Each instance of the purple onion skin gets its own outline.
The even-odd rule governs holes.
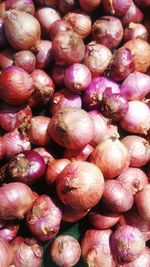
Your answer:
[[[83,105],[84,105],[86,109],[91,110],[91,109],[95,109],[99,108],[102,102],[102,100],[103,94],[106,88],[111,88],[112,92],[115,93],[120,93],[120,86],[116,83],[110,79],[109,79],[105,77],[101,76],[102,77],[96,77],[92,79],[91,83],[87,89],[83,92],[83,98],[82,96]]]
[[[116,260],[116,262],[122,264],[126,262],[131,262],[137,259],[145,249],[145,242],[144,238],[142,234],[136,227],[132,227],[128,225],[123,225],[125,226],[119,226],[115,232],[113,233],[112,234],[110,240],[110,244],[112,252]]]
[[[144,40],[147,41],[148,37],[148,31],[144,25],[139,23],[135,23],[131,22],[128,26],[126,29],[125,27],[123,39],[125,43],[126,42],[132,39],[139,38]]]
[[[3,19],[1,17],[0,20],[0,49],[5,48],[7,45],[8,47],[8,42],[5,32]]]
[[[123,26],[129,26],[127,25],[131,22],[137,23],[141,23],[144,17],[144,16],[141,10],[135,5],[133,1],[132,1],[130,6],[127,12],[123,18],[121,18],[121,19]]]
[[[131,0],[123,0],[125,1],[119,0],[103,0],[102,5],[103,3],[104,12],[105,10],[106,14],[115,15],[113,16],[121,17],[125,15],[129,8],[131,4]]]
[[[48,67],[53,61],[52,48],[52,42],[48,40],[41,40],[39,45],[37,54],[36,55],[36,69],[44,69]]]
[[[11,241],[16,237],[19,230],[19,224],[16,223],[18,222],[15,222],[11,221],[7,223],[3,226],[4,227],[0,229],[0,237],[2,237],[2,238],[7,240],[9,242]]]
[[[134,261],[130,262],[131,263],[126,263],[122,265],[118,265],[118,267],[141,267],[141,266],[145,267],[149,267],[150,259],[150,248],[146,247],[142,254]]]
[[[6,5],[6,10],[13,9],[20,11],[25,11],[23,12],[30,13],[32,15],[34,14],[35,10],[34,4],[32,0],[7,0],[5,1]]]
[[[135,0],[135,3],[141,7],[144,8],[150,7],[150,0]]]
[[[146,74],[139,72],[136,71],[132,73],[123,81],[121,88],[121,93],[125,96],[127,100],[142,100],[146,95],[150,93],[150,76]]]

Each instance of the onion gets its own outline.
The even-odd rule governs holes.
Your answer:
[[[0,136],[0,160],[2,160],[4,158],[5,154],[5,146],[4,145],[3,140]]]
[[[56,62],[56,64],[61,65],[70,65],[74,63],[78,63],[81,62],[84,56],[85,50],[85,46],[82,39],[79,36],[79,35],[72,31],[61,32],[56,35],[52,42],[52,48]]]
[[[118,137],[112,137],[112,138],[104,140],[101,142],[96,147],[91,154],[90,160],[99,167],[103,174],[106,179],[111,179],[119,175],[122,171],[126,170],[129,166],[130,162],[130,157],[129,153],[127,149],[117,138]]]
[[[66,166],[71,162],[70,160],[65,158],[60,158],[62,159],[58,159],[51,161],[48,165],[48,167],[46,173],[46,180],[47,184],[51,185],[51,184],[55,182],[59,175]]]
[[[146,28],[143,24],[137,23],[135,23],[131,22],[131,24],[130,22],[128,26],[124,31],[124,38],[123,36],[124,41],[128,41],[132,39],[139,38],[144,40],[147,41],[148,37],[148,32]]]
[[[129,167],[128,169],[123,172],[117,177],[117,181],[118,181],[123,184],[127,191],[131,190],[133,195],[134,195],[139,191],[147,184],[148,184],[148,178],[144,172],[140,169],[139,168],[135,168]]]
[[[52,24],[57,20],[60,20],[61,19],[60,16],[56,10],[50,7],[43,7],[39,9],[37,9],[35,14],[36,18],[39,22],[41,27],[42,35],[44,36],[48,36],[49,32],[49,29]]]
[[[67,148],[64,152],[64,157],[73,160],[71,159],[75,160],[73,159],[77,160],[81,160],[83,161],[88,159],[94,148],[89,144],[87,144],[84,148],[76,150],[67,150]]]
[[[41,34],[40,25],[36,18],[29,14],[25,12],[13,10],[10,10],[6,12],[4,19],[4,25],[7,38],[12,47],[18,50],[28,50],[32,49],[33,50],[37,50],[39,45],[40,37]]]
[[[2,238],[0,238],[0,266],[5,267],[11,266],[9,265],[12,263],[13,257],[13,251],[9,243],[7,242],[9,241],[7,241]]]
[[[65,31],[69,31],[73,29],[72,28],[68,21],[67,20],[61,19],[62,20],[58,20],[53,23],[50,27],[49,30],[49,34],[52,41],[53,39],[57,34]]]
[[[0,126],[5,130],[9,132],[14,130],[22,124],[27,122],[32,116],[32,111],[30,107],[28,105],[24,104],[20,106],[14,106],[8,105],[4,103],[1,103],[0,106]]]
[[[40,5],[44,6],[48,6],[53,7],[54,5],[54,8],[57,4],[58,0],[35,0],[35,2],[36,2]]]
[[[86,216],[89,210],[77,210],[72,208],[65,205],[61,202],[60,207],[60,208],[62,212],[62,220],[66,222],[71,223],[76,222],[80,220]]]
[[[29,73],[30,73],[35,69],[36,59],[34,55],[31,51],[27,50],[24,50],[20,51],[15,54],[14,55],[14,65],[15,65],[22,68]]]
[[[129,107],[127,112],[121,120],[120,123],[121,127],[125,130],[132,133],[140,134],[144,134],[146,135],[150,127],[150,110],[148,106],[144,103],[138,100],[128,101]]]
[[[81,250],[79,242],[72,236],[68,235],[60,235],[53,241],[51,246],[50,249],[50,255],[54,263],[58,265],[59,266],[64,266],[69,267],[73,266],[79,261],[81,253]]]
[[[31,118],[30,123],[28,135],[29,141],[30,139],[31,144],[34,144],[40,146],[45,146],[49,144],[51,140],[49,135],[48,132],[48,126],[50,122],[50,118],[46,116],[40,115],[38,116],[34,116],[36,117]]]
[[[150,159],[150,146],[148,141],[144,138],[139,136],[133,135],[128,135],[122,139],[122,143],[125,145],[129,152],[130,156],[130,166],[135,167],[141,167],[148,163],[148,162]]]
[[[137,259],[145,249],[145,242],[144,238],[142,234],[136,227],[132,227],[128,225],[124,225],[117,228],[117,230],[113,233],[112,233],[110,241],[111,248],[115,258],[118,263],[131,262]]]
[[[123,2],[122,0],[103,0],[103,6],[104,10],[106,13],[107,14],[113,15],[121,17],[125,15],[129,8],[131,4],[131,0],[127,0]]]
[[[7,1],[2,1],[0,4],[0,18],[3,18],[5,14],[6,8],[6,3],[5,2]]]
[[[7,45],[8,47],[8,42],[5,31],[4,27],[4,23],[3,18],[0,18],[0,47],[1,49],[6,47]]]
[[[14,50],[11,48],[6,48],[8,49],[1,50],[0,53],[0,69],[2,69],[2,70],[8,67],[13,65],[13,56]]]
[[[150,188],[150,184],[146,185],[145,184],[144,188],[135,195],[135,203],[138,209],[139,213],[143,219],[149,223],[150,223],[150,206],[147,204],[149,200]]]
[[[11,66],[3,70],[3,71],[0,75],[0,89],[1,99],[6,103],[12,105],[18,105],[22,104],[29,98],[33,91],[33,82],[31,76],[23,69],[19,67],[15,66]]]
[[[6,184],[1,187],[0,188],[0,218],[6,220],[12,220],[19,219],[23,219],[27,212],[32,208],[33,202],[32,192],[30,188],[26,185],[22,183],[17,182],[13,182],[13,183]]]
[[[127,25],[131,22],[138,23],[142,22],[144,16],[142,12],[134,3],[134,1],[131,1],[131,4],[128,10],[123,18],[121,18],[122,24],[125,26],[129,26]]]
[[[40,42],[37,54],[36,55],[36,68],[39,69],[44,69],[48,67],[53,61],[52,48],[52,42],[47,40],[40,40]]]
[[[87,144],[90,143],[93,138],[94,134],[93,124],[92,120],[87,112],[82,109],[69,107],[60,110],[56,113],[53,116],[50,122],[49,126],[48,131],[53,140],[60,145],[61,145],[69,149],[78,149],[83,147]]]
[[[115,93],[120,93],[120,89],[119,85],[110,79],[109,79],[105,77],[101,76],[102,77],[95,77],[93,78],[91,83],[87,89],[83,92],[83,98],[82,96],[83,104],[88,110],[92,109],[99,108],[100,105],[102,101],[102,97],[104,92],[107,87],[112,89],[112,92]]]
[[[149,66],[150,66],[150,45],[146,41],[139,38],[137,39],[130,40],[124,44],[124,48],[125,47],[131,50],[133,57],[133,61],[135,68],[135,70],[143,73],[147,71]]]
[[[12,262],[15,267],[26,267],[24,266],[32,267],[32,266],[36,267],[40,267],[43,261],[43,250],[42,245],[37,242],[34,238],[24,238],[20,236],[19,236],[11,242],[11,246],[13,250],[14,253],[13,262]]]
[[[49,196],[45,195],[41,195],[34,201],[32,209],[27,215],[27,224],[31,232],[38,240],[42,241],[46,241],[51,239],[56,235],[60,228],[60,224],[62,216],[61,210],[56,206]]]
[[[64,78],[64,82],[66,86],[69,90],[77,93],[83,91],[90,85],[92,78],[90,70],[84,65],[80,63],[75,63],[68,67],[67,68],[65,72]]]
[[[58,8],[61,13],[64,14],[74,9],[76,5],[76,0],[58,0]]]
[[[122,24],[119,18],[112,16],[102,16],[101,18],[95,21],[92,27],[92,36],[95,41],[102,44],[110,49],[117,48],[120,43],[123,37],[123,29]]]
[[[101,142],[106,139],[108,139],[112,137],[118,136],[119,138],[119,134],[118,131],[117,126],[112,123],[111,120],[105,117],[97,110],[93,110],[89,112],[89,114],[91,117],[93,121],[94,125],[94,136],[91,142],[91,145],[95,147],[96,146]]]
[[[29,185],[34,183],[38,181],[42,178],[43,178],[46,173],[46,165],[43,158],[35,151],[31,150],[18,154],[9,161],[8,166],[8,172],[11,178],[16,181],[28,184]]]
[[[75,32],[82,38],[84,39],[85,38],[90,34],[92,26],[92,22],[90,16],[85,13],[77,11],[75,12],[71,12],[67,13],[64,17],[65,20],[70,24],[74,31]]]
[[[56,85],[60,86],[64,86],[64,76],[66,68],[67,67],[56,65],[56,64],[52,67],[51,72],[51,74],[52,78]]]
[[[79,95],[74,92],[70,92],[66,89],[65,88],[57,91],[52,97],[50,103],[50,110],[51,114],[54,114],[60,110],[60,109],[69,107],[80,108],[81,108],[82,104],[81,98],[80,95]]]
[[[32,95],[28,99],[28,104],[33,108],[39,108],[47,104],[49,101],[54,92],[55,86],[53,81],[49,75],[44,71],[40,69],[35,69],[31,74],[31,76],[33,80],[34,87],[34,91]]]
[[[136,4],[141,6],[143,8],[150,7],[150,1],[148,0],[135,0]]]
[[[5,1],[6,9],[7,10],[14,9],[19,11],[23,11],[32,15],[33,15],[35,11],[34,2],[31,0],[7,0]]]
[[[32,149],[42,156],[45,162],[45,164],[47,164],[52,161],[54,160],[54,158],[51,152],[52,151],[50,151],[47,149],[43,147],[39,147]]]
[[[79,0],[79,3],[82,9],[87,12],[91,12],[97,8],[98,8],[101,2],[101,0]]]
[[[101,198],[104,188],[104,179],[102,174],[98,167],[91,163],[83,161],[74,161],[66,166],[62,172],[60,174],[56,181],[56,185],[58,196],[63,203],[72,208],[81,210],[82,209],[88,209],[94,206],[98,203]]]
[[[98,76],[104,73],[104,72],[107,68],[111,60],[112,56],[110,49],[105,46],[95,42],[94,40],[86,45],[86,49],[84,58],[83,59],[83,63],[88,67],[91,72],[93,76]]]
[[[123,82],[121,88],[121,93],[129,100],[142,100],[150,91],[150,76],[149,76],[146,74],[135,71],[135,72],[132,73],[128,75],[128,76]]]
[[[4,227],[0,229],[0,237],[8,241],[9,242],[13,240],[15,238],[16,238],[19,228],[19,224],[18,223],[14,221],[9,221],[11,222],[5,222],[7,223],[3,226]]]
[[[115,212],[124,212],[130,210],[133,204],[133,196],[130,190],[127,191],[123,184],[120,182],[116,180],[110,179],[112,180],[107,180],[105,183],[105,188],[103,193],[102,200],[106,207]]]
[[[29,150],[31,149],[31,145],[28,138],[27,137],[23,132],[17,129],[14,130],[8,133],[3,135],[2,140],[3,144],[4,144],[6,156],[9,158],[14,156],[15,155],[24,151]]]
[[[101,267],[115,267],[116,265],[111,252],[109,243],[110,241],[110,237],[112,233],[112,230],[109,229],[105,230],[97,230],[93,229],[95,230],[87,230],[82,239],[81,244],[82,256],[84,261],[88,266]]]
[[[135,261],[128,263],[123,264],[123,267],[139,267],[143,266],[145,267],[149,267],[150,257],[150,250],[149,248],[145,248],[145,250],[143,252]],[[119,267],[122,267],[122,265],[119,265]]]

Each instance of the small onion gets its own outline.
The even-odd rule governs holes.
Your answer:
[[[1,49],[6,47],[7,45],[8,47],[8,42],[5,31],[4,26],[4,22],[3,18],[0,18],[0,47]]]
[[[72,208],[65,205],[61,202],[60,207],[60,208],[62,212],[62,221],[68,222],[69,223],[76,222],[80,220],[86,216],[89,210],[77,210]]]
[[[65,66],[60,66],[55,64],[53,67],[52,65],[51,74],[53,80],[57,86],[62,86],[63,88],[64,84],[64,76],[66,68]]]
[[[49,30],[49,34],[52,41],[53,39],[57,34],[61,32],[73,30],[72,29],[71,25],[67,21],[67,20],[61,19],[62,20],[58,20],[53,23],[50,27]]]
[[[34,55],[31,51],[27,50],[23,50],[21,51],[20,51],[15,54],[14,55],[14,65],[22,68],[29,73],[30,73],[35,69],[36,59]]]
[[[122,24],[125,26],[129,26],[127,25],[131,22],[138,23],[142,22],[144,16],[141,10],[135,5],[134,1],[131,1],[131,4],[128,10],[123,18],[121,18]]]
[[[19,225],[18,223],[14,221],[9,221],[11,222],[5,222],[7,223],[3,226],[4,227],[0,229],[0,237],[8,241],[9,242],[13,240],[15,237],[16,239],[17,234],[19,230]]]
[[[5,240],[2,238],[0,238],[0,266],[3,267],[7,267],[11,265],[13,258],[13,251],[10,245],[7,240]]]
[[[42,156],[45,162],[45,164],[47,164],[52,161],[54,160],[53,153],[50,152],[52,151],[50,151],[46,148],[42,147],[39,147],[32,149]]]
[[[31,189],[26,185],[22,183],[17,182],[13,182],[13,183],[6,184],[1,187],[0,188],[0,218],[6,220],[23,219],[24,217],[27,213],[32,207],[33,203],[33,198]]]
[[[94,148],[89,144],[87,144],[84,148],[76,150],[67,150],[67,148],[64,152],[64,157],[73,160],[71,159],[75,160],[73,159],[77,160],[81,160],[84,161],[88,159]]]
[[[39,46],[38,51],[35,56],[36,56],[36,69],[44,69],[50,65],[53,61],[52,48],[52,42],[47,40],[40,40],[40,42]]]
[[[2,70],[8,67],[13,65],[13,58],[14,50],[11,48],[6,48],[8,49],[1,50],[0,53],[0,69],[2,69]]]
[[[134,23],[133,22],[129,23],[129,24],[127,28],[126,27],[124,31],[124,35],[123,37],[124,41],[128,41],[132,39],[139,38],[144,40],[147,41],[148,37],[148,32],[146,28],[143,24],[138,23]]]
[[[146,185],[145,184],[144,188],[135,195],[135,203],[139,212],[139,213],[143,219],[149,223],[150,223],[150,206],[148,205],[149,201],[150,189],[150,184]]]
[[[133,262],[123,264],[123,267],[139,267],[143,266],[145,267],[149,267],[150,257],[150,249],[147,247],[146,247],[142,254],[134,261],[131,261]],[[122,265],[119,265],[119,267],[122,267]]]
[[[23,11],[32,15],[34,14],[35,10],[34,2],[31,0],[7,0],[5,1],[6,5],[5,3],[6,7],[6,10],[14,9],[19,11]]]
[[[63,14],[65,14],[70,11],[74,10],[74,9],[76,6],[76,0],[58,0],[58,7],[59,11]]]
[[[103,0],[103,7],[106,14],[114,15],[117,16],[121,17],[125,15],[129,8],[131,4],[131,0],[121,1],[123,0]]]
[[[101,0],[79,0],[79,3],[82,9],[87,12],[91,12],[99,7],[99,6],[101,2]]]

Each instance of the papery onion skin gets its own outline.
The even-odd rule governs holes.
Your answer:
[[[32,207],[33,203],[32,192],[30,188],[26,185],[22,183],[17,182],[13,182],[13,183],[6,184],[1,187],[0,190],[0,218],[6,220],[12,220],[19,219],[23,219],[26,214]]]
[[[70,24],[69,23],[68,21],[63,18],[63,19],[55,21],[50,27],[49,30],[49,34],[52,41],[53,39],[57,34],[61,32],[68,31],[72,30],[72,28]]]
[[[118,263],[131,262],[135,260],[141,255],[145,248],[145,242],[144,238],[142,234],[138,229],[139,228],[128,226],[130,225],[125,225],[123,226],[119,226],[114,233],[112,233],[110,241],[110,245],[114,256],[117,262]]]
[[[94,148],[89,144],[87,144],[84,148],[77,150],[67,150],[67,148],[64,152],[64,157],[65,157],[71,160],[73,159],[74,160],[84,160],[82,161],[88,160],[90,155],[92,152]]]
[[[64,85],[64,76],[66,68],[65,66],[61,66],[56,64],[53,66],[52,65],[51,74],[52,78],[56,85],[59,86],[63,87]]]
[[[62,212],[62,221],[64,221],[70,223],[76,222],[82,219],[88,214],[89,210],[77,210],[72,208],[65,205],[61,202],[60,207],[60,208]]]
[[[32,209],[27,215],[27,224],[31,232],[38,240],[43,241],[47,241],[53,238],[58,232],[60,228],[60,223],[62,218],[62,214],[60,209],[56,206],[49,196],[45,195],[41,195],[34,201]]]
[[[147,204],[149,200],[150,188],[150,184],[146,185],[145,184],[144,188],[135,195],[135,203],[139,212],[143,219],[149,223],[150,223],[150,206]]]
[[[40,154],[43,158],[46,164],[47,164],[52,161],[54,160],[54,158],[52,154],[54,154],[50,152],[52,151],[50,151],[46,148],[42,147],[37,147],[33,149],[35,151]]]
[[[142,254],[134,261],[130,262],[131,263],[126,263],[122,265],[119,265],[119,267],[139,267],[143,266],[145,267],[149,267],[150,257],[150,249],[147,247],[146,247]]]
[[[34,14],[35,10],[34,2],[31,0],[7,0],[5,1],[6,9],[7,10],[14,9],[19,11],[23,11],[32,15]]]
[[[41,33],[40,25],[36,18],[29,14],[25,12],[13,10],[10,10],[6,12],[4,19],[4,25],[7,37],[9,42],[14,49],[19,50],[37,50],[39,45]]]
[[[111,179],[119,175],[120,173],[128,168],[130,163],[130,156],[128,151],[124,145],[115,137],[111,137],[110,139],[103,140],[92,152],[90,157],[90,161],[97,165],[99,167],[103,174],[106,179]]]
[[[108,14],[121,17],[125,15],[129,8],[131,4],[131,0],[127,0],[123,2],[122,1],[122,0],[118,1],[120,0],[103,0],[103,2],[102,2],[105,13]]]
[[[24,50],[20,51],[15,54],[14,55],[14,65],[22,68],[29,73],[30,73],[35,69],[36,59],[34,54],[29,50]]]
[[[3,18],[0,18],[0,47],[1,49],[6,47],[7,45],[8,47],[8,42],[5,31],[4,27],[4,23]]]
[[[55,114],[54,115],[51,120],[49,126],[48,131],[53,140],[60,145],[61,145],[69,149],[78,149],[83,147],[87,144],[90,143],[93,137],[94,133],[93,124],[92,120],[87,112],[82,109],[76,108],[72,108],[68,107],[60,110]]]
[[[77,5],[76,0],[66,0],[68,1],[64,0],[59,0],[58,3],[58,7],[59,11],[63,14],[65,14],[70,11],[74,10],[76,6]]]
[[[137,7],[133,1],[131,1],[131,4],[128,10],[123,18],[121,18],[121,19],[123,26],[129,26],[127,25],[131,22],[138,23],[142,22],[144,16],[141,10]]]
[[[128,101],[129,106],[128,110],[124,117],[122,118],[120,122],[120,126],[125,130],[132,133],[138,134],[142,134],[146,135],[150,127],[150,110],[148,106],[145,103],[138,100]]]
[[[102,200],[105,206],[111,210],[115,212],[124,212],[130,210],[133,204],[133,196],[130,190],[128,192],[126,189],[119,181],[112,179],[111,180],[107,180],[105,183],[105,188],[103,193]]]
[[[48,67],[53,61],[52,48],[52,42],[48,40],[40,40],[40,45],[39,43],[38,51],[35,56],[36,56],[36,69],[44,69]]]
[[[117,177],[117,181],[118,181],[123,184],[127,191],[131,190],[133,195],[134,195],[139,191],[147,184],[148,184],[148,178],[145,173],[141,169],[137,168],[129,167],[128,169],[123,172]]]
[[[127,28],[125,28],[124,33],[124,34],[123,38],[125,42],[126,42],[132,39],[139,38],[144,40],[147,41],[148,37],[148,32],[146,28],[143,24],[138,23],[134,23],[133,22],[129,23],[129,24]]]
[[[121,142],[125,145],[129,152],[130,156],[130,166],[135,167],[141,167],[145,165],[149,162],[150,158],[150,145],[148,141],[144,138],[139,136],[133,135],[128,135],[122,139]]]
[[[15,237],[16,239],[17,234],[19,230],[19,224],[16,222],[11,221],[9,222],[7,224],[7,221],[3,228],[0,229],[0,237],[8,241],[9,242],[13,240]]]
[[[101,198],[104,188],[104,179],[102,174],[98,167],[91,163],[83,161],[73,161],[72,163],[68,164],[60,174],[56,181],[56,187],[58,196],[62,202],[70,207],[81,210],[82,209],[88,209],[94,206],[98,203]]]
[[[0,254],[1,252],[0,257],[0,266],[5,267],[7,267],[11,265],[13,258],[13,251],[10,245],[7,240],[5,240],[2,238],[0,238]]]
[[[13,262],[12,262],[14,266],[19,267],[32,267],[32,266],[36,267],[40,267],[43,261],[43,249],[41,244],[37,242],[34,238],[26,238],[19,236],[15,238],[10,244],[12,248],[14,253]]]
[[[8,49],[1,50],[0,53],[0,69],[2,69],[2,70],[8,67],[13,65],[13,56],[14,50],[11,48],[6,48]]]
[[[79,3],[82,9],[87,12],[91,12],[97,8],[98,8],[101,2],[101,0],[89,0],[91,1],[87,0],[79,0]]]
[[[5,154],[5,147],[2,139],[0,136],[0,160],[2,160],[4,158]]]

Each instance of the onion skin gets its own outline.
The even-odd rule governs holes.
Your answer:
[[[19,219],[23,219],[24,217],[27,213],[32,207],[33,203],[32,191],[31,190],[28,186],[22,183],[17,182],[13,182],[13,183],[6,184],[1,187],[0,190],[0,204],[1,202],[0,209],[0,218],[6,220],[12,220]]]
[[[42,147],[39,147],[32,149],[42,156],[46,164],[47,164],[52,161],[54,160],[54,158],[52,154],[54,154],[46,148]]]
[[[60,208],[62,212],[62,221],[64,221],[70,223],[76,222],[80,220],[85,217],[88,213],[89,210],[77,210],[67,206],[62,203],[61,202]]]
[[[0,266],[7,267],[11,265],[13,258],[14,254],[13,256],[13,251],[9,243],[7,243],[9,242],[0,237],[0,254],[1,252],[0,259]]]
[[[1,161],[4,157],[6,152],[5,151],[5,147],[2,139],[0,136],[0,159]]]
[[[23,11],[32,15],[34,14],[35,10],[34,4],[32,0],[6,0],[5,3],[6,3],[5,6],[6,10],[15,9],[13,10]]]
[[[0,53],[0,69],[2,69],[2,70],[8,67],[13,65],[13,56],[14,50],[11,48],[6,48],[8,49],[1,50]]]
[[[143,219],[149,223],[150,223],[150,208],[148,204],[147,206],[147,202],[149,198],[150,190],[150,184],[146,185],[145,184],[144,188],[135,195],[135,203],[140,214]]]
[[[137,7],[133,1],[131,1],[131,4],[128,10],[123,18],[121,18],[121,19],[123,26],[129,26],[127,25],[131,22],[138,23],[142,22],[144,16],[141,10]]]
[[[81,250],[79,242],[72,236],[68,235],[60,235],[53,241],[51,246],[50,249],[50,254],[53,261],[53,262],[59,266],[64,266],[69,267],[73,266],[79,261],[81,253]]]
[[[56,181],[56,187],[58,196],[62,202],[66,205],[75,209],[83,210],[84,209],[88,209],[94,206],[98,203],[101,198],[104,188],[104,179],[102,174],[98,167],[91,163],[83,161],[73,161],[72,163],[68,164],[60,174]]]
[[[15,237],[16,239],[17,234],[19,230],[19,224],[16,222],[12,222],[14,221],[10,222],[9,222],[4,225],[3,228],[0,229],[0,237],[8,241],[9,242],[13,240]]]
[[[24,50],[20,51],[15,54],[14,55],[14,65],[22,68],[29,73],[30,73],[35,69],[36,59],[33,53],[29,50]]]
[[[7,45],[8,47],[8,42],[5,31],[4,27],[4,23],[3,18],[0,18],[0,47],[1,49],[6,47]]]
[[[62,87],[64,86],[64,76],[66,68],[65,66],[56,65],[56,63],[53,67],[52,65],[51,74],[52,78],[55,83],[57,86]]]
[[[10,10],[6,12],[4,19],[4,25],[7,38],[10,44],[14,49],[19,50],[37,50],[39,45],[40,39],[41,34],[40,25],[36,18],[29,14],[25,12],[13,10]]]
[[[77,150],[67,150],[67,148],[64,152],[64,157],[65,157],[71,160],[73,159],[74,160],[81,160],[83,161],[88,160],[88,159],[94,148],[89,144],[87,144],[84,148]]]
[[[139,38],[144,40],[147,41],[148,37],[148,32],[146,28],[143,24],[138,23],[134,23],[133,22],[129,23],[129,24],[127,28],[125,28],[124,33],[124,34],[123,38],[125,42],[126,42],[132,39]]]
[[[79,3],[82,9],[87,12],[91,12],[97,8],[98,8],[101,2],[101,0],[89,0],[91,1],[87,0],[79,0]]]
[[[96,147],[91,154],[90,159],[90,161],[97,165],[99,167],[103,174],[106,179],[111,179],[119,175],[120,173],[128,168],[130,163],[130,156],[127,149],[126,148],[116,137],[114,139],[112,136],[112,138],[104,140],[97,146]]]
[[[134,261],[130,262],[131,263],[126,263],[122,265],[117,266],[119,267],[123,267],[121,266],[126,267],[139,267],[143,266],[145,267],[149,267],[150,257],[150,249],[147,247],[146,247],[142,254]]]
[[[67,14],[66,13],[75,9],[76,5],[77,4],[75,0],[66,0],[68,1],[64,0],[59,0],[58,3],[58,7],[59,11],[63,14]]]
[[[52,48],[52,42],[47,40],[40,40],[40,45],[39,43],[38,51],[35,56],[36,56],[36,69],[44,69],[48,67],[53,61]]]
[[[102,5],[103,3],[103,8],[106,14],[108,14],[121,17],[125,15],[129,8],[131,4],[131,0],[127,0],[123,2],[118,0],[103,0]]]
[[[70,24],[63,18],[63,19],[55,21],[50,27],[49,30],[49,34],[52,41],[56,35],[61,32],[68,31],[72,30],[72,28]]]

